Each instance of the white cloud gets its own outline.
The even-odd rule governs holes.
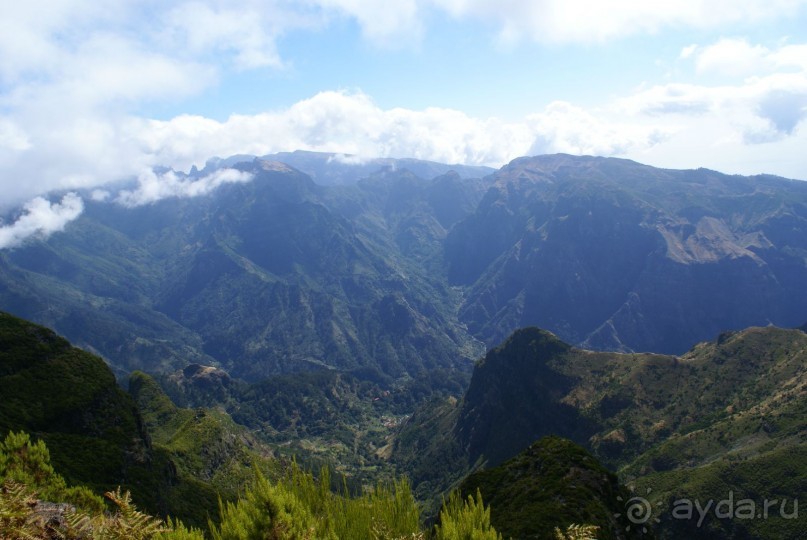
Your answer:
[[[628,151],[630,157],[665,166],[680,167],[688,160],[691,166],[704,166],[724,171],[746,174],[768,172],[807,180],[802,148],[807,148],[807,131],[804,127],[807,116],[807,61],[800,53],[807,51],[803,44],[794,44],[771,48],[751,44],[743,39],[722,39],[711,45],[694,47],[691,54],[678,57],[690,61],[696,75],[695,82],[659,84],[640,88],[635,93],[614,102],[613,114],[666,129],[670,135],[666,143],[640,151]],[[705,75],[719,75],[720,85],[699,84],[699,77]]]
[[[652,34],[664,28],[715,28],[738,22],[751,23],[756,21],[790,15],[806,3],[802,0],[683,0],[659,2],[649,2],[645,0],[543,0],[539,1],[463,0],[433,0],[433,4],[439,6],[458,18],[469,17],[495,23],[499,26],[502,38],[509,41],[524,39],[544,42],[567,43],[589,43],[641,34]]]
[[[698,48],[692,56],[696,72],[723,75],[725,83],[717,86],[675,83],[659,85],[644,89],[621,101],[621,106],[631,114],[701,116],[729,119],[745,142],[752,144],[770,142],[794,135],[799,125],[807,116],[807,61],[798,53],[807,53],[807,45],[786,45],[774,51],[759,45],[753,45],[742,39],[722,39],[714,44]]]
[[[649,148],[663,141],[668,135],[665,130],[636,124],[603,121],[584,110],[565,102],[554,102],[549,105],[543,113],[532,115],[528,118],[535,134],[535,139],[528,154],[566,153],[607,156],[624,155],[632,150]]]
[[[138,178],[138,187],[134,190],[125,190],[120,192],[114,201],[129,208],[153,203],[166,198],[188,198],[206,195],[224,184],[231,183],[241,183],[249,181],[253,178],[251,174],[233,169],[221,169],[205,177],[195,180],[184,179],[172,171],[158,174],[151,170],[144,171]]]
[[[168,10],[164,18],[166,25],[164,35],[177,46],[184,47],[196,56],[212,53],[222,53],[232,55],[234,65],[240,69],[250,69],[262,67],[281,67],[283,63],[276,47],[276,40],[282,32],[282,27],[274,21],[286,19],[280,9],[271,3],[265,3],[262,10],[259,4],[240,4],[223,3],[215,5],[199,1],[183,3]]]
[[[420,39],[424,29],[423,19],[424,15],[424,9],[429,2],[414,0],[397,0],[393,2],[383,2],[376,0],[312,0],[308,3],[317,5],[327,11],[334,11],[340,14],[355,18],[361,27],[363,35],[368,39],[376,43],[388,46],[409,46]]]
[[[19,127],[14,121],[7,119],[0,118],[0,152],[4,149],[8,150],[17,151],[25,150],[31,147],[30,142],[24,130]]]
[[[319,28],[342,16],[355,21],[373,43],[410,44],[427,31],[436,11],[454,18],[480,20],[505,39],[587,43],[674,28],[718,28],[733,22],[753,23],[762,19],[787,16],[807,2],[800,0],[681,0],[677,2],[550,0],[532,2],[479,0],[409,0],[387,3],[365,0],[246,0],[236,3],[225,0],[164,1],[156,0],[30,0],[5,5],[0,22],[0,207],[6,208],[51,190],[92,189],[122,178],[134,178],[157,164],[185,170],[214,156],[305,149],[364,156],[417,157],[441,161],[496,165],[532,151],[639,155],[678,143],[678,133],[687,132],[683,119],[699,118],[693,125],[721,126],[719,140],[730,141],[733,155],[744,151],[748,142],[785,141],[803,136],[807,45],[795,44],[764,48],[739,39],[683,49],[680,60],[696,68],[744,78],[715,88],[694,83],[649,86],[618,102],[618,107],[587,111],[567,103],[537,104],[536,113],[514,121],[472,117],[460,111],[443,108],[381,108],[361,92],[322,92],[284,109],[250,115],[234,115],[223,121],[190,114],[157,121],[140,114],[148,105],[175,102],[204,93],[236,70],[282,68],[287,65],[278,41],[294,30]],[[161,177],[128,194],[130,204],[157,196],[179,196],[192,188],[172,177]],[[758,71],[751,73],[740,60],[750,54]]]
[[[716,43],[699,50],[695,59],[696,70],[700,73],[710,73],[738,77],[767,72],[774,66],[770,59],[770,52],[767,48],[760,45],[750,45],[746,39],[722,39]]]
[[[68,193],[62,199],[60,203],[53,204],[42,197],[37,197],[25,204],[22,214],[10,225],[0,226],[0,249],[12,248],[20,245],[32,237],[46,237],[55,232],[62,231],[69,222],[77,218],[83,212],[83,201],[76,193]]]
[[[540,113],[531,115],[520,122],[505,123],[495,119],[477,119],[457,110],[433,108],[418,111],[402,108],[382,109],[363,93],[322,92],[283,111],[249,116],[237,115],[222,123],[200,117],[183,116],[164,122],[142,122],[138,127],[143,138],[141,146],[155,152],[157,162],[184,169],[202,165],[211,156],[244,153],[257,155],[300,149],[353,155],[359,158],[380,157],[410,157],[452,163],[499,165],[531,151],[556,151],[612,155],[658,143],[662,136],[659,130],[644,126],[632,126],[627,122],[611,124],[569,104],[553,103]]]
[[[679,56],[680,59],[686,59],[691,57],[698,49],[698,45],[693,44],[683,48],[680,53]]]

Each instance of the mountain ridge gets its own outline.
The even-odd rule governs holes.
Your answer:
[[[500,170],[476,211],[453,229],[445,241],[449,283],[469,288],[459,316],[472,332],[489,346],[502,341],[516,328],[535,325],[552,330],[568,342],[602,350],[643,351],[678,353],[726,329],[773,323],[787,328],[803,321],[805,265],[807,218],[807,184],[766,176],[751,177],[729,176],[703,169],[688,171],[657,169],[626,160],[558,155],[517,159]]]
[[[455,485],[469,472],[493,468],[527,448],[536,439],[551,434],[574,440],[635,487],[656,492],[651,501],[668,509],[674,499],[709,492],[703,485],[713,485],[718,474],[724,488],[747,494],[756,489],[756,497],[784,495],[798,498],[800,483],[782,482],[781,492],[766,493],[748,482],[759,463],[782,475],[793,467],[793,458],[778,460],[775,455],[800,455],[805,451],[806,371],[807,337],[803,331],[760,327],[722,334],[712,341],[701,343],[682,356],[587,351],[566,345],[551,333],[535,328],[520,329],[477,364],[468,391],[460,401],[431,404],[413,415],[393,441],[392,460],[411,475],[416,494],[441,492]],[[793,531],[793,522],[778,520],[765,529],[761,524],[752,528],[767,538],[780,538],[773,531]],[[727,533],[719,523],[711,521],[698,538]],[[676,532],[691,524],[669,523],[665,526]]]
[[[807,258],[807,184],[764,175],[753,177],[729,176],[713,171],[659,169],[622,159],[553,155],[519,158],[485,178],[467,178],[445,171],[429,180],[404,169],[381,168],[346,185],[321,185],[292,165],[240,156],[210,166],[232,166],[255,177],[249,182],[224,185],[196,199],[172,199],[128,209],[108,202],[87,201],[85,212],[62,233],[0,253],[0,307],[58,330],[73,342],[108,359],[122,376],[133,370],[174,371],[190,363],[220,366],[236,377],[251,379],[297,370],[373,368],[404,381],[428,370],[447,368],[470,372],[472,360],[523,326],[540,326],[575,345],[600,350],[681,353],[724,330],[769,324],[791,328],[805,321]],[[328,166],[333,156],[301,153],[297,156]]]

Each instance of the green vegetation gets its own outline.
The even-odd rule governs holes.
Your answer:
[[[595,526],[573,524],[568,526],[564,531],[559,528],[555,528],[555,540],[596,540],[596,536],[599,528]]]
[[[442,509],[439,521],[435,528],[435,540],[502,540],[502,535],[491,525],[490,508],[484,506],[481,493],[477,490],[476,497],[469,495],[464,502],[457,491],[452,492]]]
[[[4,437],[11,431],[26,431],[36,439],[44,441],[50,449],[54,467],[69,484],[84,485],[98,493],[114,489],[118,485],[124,485],[142,505],[155,511],[165,507],[165,491],[168,481],[163,472],[167,464],[164,456],[152,451],[135,403],[128,394],[119,388],[112,373],[100,358],[70,346],[68,342],[51,331],[0,312],[0,410],[0,437]]]
[[[75,343],[100,353],[124,373],[140,370],[150,373],[170,373],[191,363],[222,367],[235,377],[253,382],[278,374],[327,368],[355,372],[369,367],[400,383],[435,369],[467,368],[480,349],[454,317],[461,297],[436,276],[434,261],[447,228],[470,212],[481,194],[480,184],[452,177],[430,180],[415,179],[405,170],[356,186],[324,190],[298,171],[257,162],[240,165],[256,175],[252,183],[221,187],[213,196],[163,202],[132,209],[88,202],[86,210],[63,235],[0,253],[0,308],[51,327]],[[425,269],[417,258],[433,261]]]
[[[224,413],[216,411],[179,409],[168,400],[153,380],[139,372],[132,376],[132,389],[137,401],[118,387],[113,375],[101,359],[75,348],[49,330],[5,314],[0,314],[0,427],[0,437],[7,437],[0,463],[8,462],[9,478],[39,491],[45,496],[84,506],[93,502],[92,495],[112,491],[119,486],[128,491],[137,504],[155,514],[180,516],[190,524],[202,525],[218,514],[218,499],[234,500],[256,466],[268,472],[277,467],[268,448],[258,443],[243,426],[238,426]],[[46,457],[58,475],[41,466],[33,478],[47,478],[46,484],[34,480],[14,462],[19,455],[43,456],[45,443],[50,450]],[[66,485],[85,486],[65,493]],[[33,442],[16,431],[30,432]]]
[[[804,322],[807,299],[805,254],[807,250],[807,185],[770,176],[738,177],[707,170],[663,170],[622,159],[559,155],[518,158],[495,173],[491,187],[474,211],[450,230],[443,243],[449,284],[461,286],[466,293],[458,317],[474,336],[493,348],[519,328],[534,326],[550,330],[566,342],[596,350],[641,351],[682,354],[695,343],[712,338],[725,330],[768,324],[791,328]]]
[[[807,444],[803,443],[792,446],[784,446],[745,457],[730,456],[699,467],[649,474],[635,479],[636,492],[646,493],[661,519],[658,537],[672,539],[684,537],[696,540],[705,540],[716,537],[790,539],[803,538],[805,529],[803,517],[799,518],[795,505],[807,490],[807,476],[804,471],[807,460]],[[673,518],[675,501],[682,500],[697,501],[703,508],[712,500],[712,506],[706,516],[702,517],[696,510],[690,519]],[[721,519],[714,513],[719,502],[724,500],[721,512],[744,517],[731,519]],[[748,518],[748,500],[753,504],[753,519]],[[766,501],[771,505],[765,509]]]
[[[268,445],[255,438],[246,427],[237,424],[222,410],[202,408],[190,409],[176,407],[152,378],[141,372],[135,372],[130,376],[129,389],[140,410],[154,449],[169,457],[177,481],[170,494],[170,512],[195,525],[201,525],[217,515],[219,500],[235,500],[245,484],[249,483],[256,469],[274,477],[280,474],[280,467]]]
[[[490,510],[484,507],[480,496],[461,502],[456,494],[450,498],[433,533],[421,529],[419,509],[405,479],[388,485],[380,484],[372,491],[354,498],[331,491],[327,470],[322,471],[318,480],[294,465],[276,482],[270,482],[259,471],[236,502],[221,502],[218,522],[209,521],[208,534],[215,540],[259,540],[342,539],[363,538],[380,540],[433,538],[443,540],[497,540],[502,538],[490,524]],[[104,513],[97,507],[63,505],[49,506],[38,498],[40,493],[49,492],[58,502],[61,491],[47,482],[53,480],[59,485],[59,479],[50,472],[36,480],[44,491],[39,492],[27,484],[0,477],[0,538],[22,538],[31,539],[60,538],[66,540],[90,539],[107,540],[203,540],[203,530],[186,528],[179,520],[161,520],[139,511],[132,503],[130,494],[119,489],[105,494],[115,508],[113,513]],[[30,452],[20,455],[17,467],[28,471],[50,471],[45,446],[26,442]],[[25,439],[26,435],[14,435],[11,442]]]
[[[129,492],[107,492],[106,496],[115,507],[114,513],[86,510],[68,505],[47,503],[37,499],[37,493],[32,491],[24,484],[7,481],[0,486],[0,537],[5,539],[46,540],[56,539],[69,540],[203,540],[205,536],[199,531],[186,528],[180,521],[163,521],[141,512],[132,504]]]
[[[807,336],[804,332],[767,327],[722,334],[716,341],[700,344],[681,357],[646,354],[599,353],[570,347],[547,332],[532,328],[518,331],[477,365],[468,391],[461,401],[432,404],[415,413],[394,438],[392,460],[412,477],[415,492],[426,500],[452,489],[467,473],[486,468],[493,471],[541,436],[555,434],[576,441],[627,482],[653,488],[655,503],[678,494],[676,488],[702,484],[698,479],[720,474],[721,482],[707,482],[703,494],[718,498],[731,491],[746,493],[750,476],[764,464],[771,496],[792,500],[805,492],[805,485],[787,478],[805,478],[807,469],[789,456],[803,453],[807,402],[804,391],[807,374]],[[754,531],[761,538],[799,538],[793,521],[779,519],[732,526]],[[719,520],[709,529],[714,536],[732,537],[731,523]],[[602,535],[609,534],[605,524],[590,518],[574,518],[572,522],[602,525]],[[500,509],[497,499],[481,490],[493,507],[493,524]],[[758,475],[757,495],[765,495],[763,476]]]
[[[69,487],[63,477],[56,473],[50,461],[50,453],[44,442],[40,440],[33,443],[28,434],[23,432],[10,432],[0,444],[0,484],[6,482],[23,485],[35,490],[45,499],[65,502],[84,509],[97,512],[103,510],[103,501],[85,486]]]
[[[172,401],[195,410],[205,407],[211,417],[220,416],[222,410],[230,414],[233,421],[248,428],[256,440],[268,446],[278,459],[294,459],[312,470],[327,466],[348,477],[350,485],[370,487],[380,480],[391,480],[395,477],[394,464],[389,461],[391,439],[416,405],[430,397],[434,400],[461,394],[468,375],[463,371],[435,369],[405,382],[398,383],[371,368],[349,373],[327,370],[280,375],[255,383],[246,383],[232,379],[221,369],[193,364],[180,371],[155,378]],[[172,404],[155,405],[154,415],[166,417]],[[151,427],[154,423],[146,413],[146,423]],[[147,410],[151,405],[140,403],[141,410]],[[161,435],[152,435],[157,440],[161,440]],[[162,403],[169,401],[163,396]]]
[[[622,538],[638,538],[636,531],[632,534],[627,529],[631,524],[627,519],[614,517],[625,513],[623,500],[629,499],[628,490],[621,486],[615,475],[606,469],[588,452],[570,441],[556,437],[545,437],[515,457],[496,467],[471,474],[460,485],[459,491],[468,497],[479,492],[490,505],[490,521],[505,537],[554,539],[556,527],[562,529],[571,523],[586,523],[599,528],[598,538],[602,540]]]

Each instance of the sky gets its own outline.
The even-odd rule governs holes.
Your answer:
[[[768,173],[807,181],[807,0],[294,0],[104,0],[0,0],[0,215],[0,250],[58,231],[82,213],[88,191],[93,199],[129,206],[206,193],[224,183],[250,180],[232,171],[191,182],[176,173],[154,173],[154,166],[186,171],[214,157],[307,149],[369,157],[405,157],[498,167],[519,156],[559,152],[622,157],[664,168],[709,168],[732,174]],[[123,179],[136,179],[136,189],[117,192],[112,186]]]

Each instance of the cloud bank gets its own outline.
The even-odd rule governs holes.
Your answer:
[[[166,198],[187,198],[200,196],[208,194],[224,184],[249,182],[253,178],[252,174],[232,169],[222,169],[195,181],[182,178],[173,171],[158,174],[151,170],[145,171],[138,177],[138,187],[134,190],[123,190],[113,199],[119,204],[129,208],[153,203]]]
[[[78,217],[83,212],[83,201],[76,193],[67,193],[59,203],[54,204],[41,197],[34,198],[25,205],[22,214],[10,225],[0,226],[0,249],[12,248],[21,244],[30,237],[46,237],[55,232],[62,231],[67,224]]]
[[[186,169],[215,155],[309,149],[373,156],[410,157],[496,166],[530,151],[561,151],[642,156],[679,129],[674,122],[649,123],[646,118],[689,113],[707,114],[740,113],[739,139],[746,143],[777,140],[797,135],[803,115],[802,95],[807,67],[805,44],[791,44],[774,49],[736,39],[689,48],[687,60],[696,75],[716,73],[749,79],[720,86],[677,82],[642,89],[622,98],[631,115],[616,112],[612,102],[585,111],[571,103],[538,104],[519,121],[471,117],[461,111],[439,108],[378,108],[365,93],[326,90],[287,108],[250,115],[234,115],[222,122],[200,116],[184,116],[154,121],[139,112],[154,104],[178,102],[205,95],[233,73],[258,69],[282,71],[288,66],[279,43],[292,32],[316,32],[345,19],[356,24],[371,43],[418,43],[436,17],[479,22],[499,39],[583,44],[678,28],[717,28],[736,21],[746,24],[788,16],[807,4],[807,0],[682,0],[660,4],[634,0],[544,0],[536,2],[477,0],[407,0],[383,4],[369,0],[248,0],[235,4],[222,0],[156,1],[124,0],[91,4],[81,0],[31,0],[5,7],[0,30],[0,210],[49,191],[97,187],[116,179],[135,177],[155,165]]]
[[[556,0],[497,2],[490,0],[405,0],[382,5],[372,0],[247,0],[237,4],[223,0],[86,2],[82,0],[31,0],[6,6],[0,22],[0,213],[27,201],[17,221],[2,228],[3,247],[18,245],[26,235],[41,236],[58,230],[81,213],[81,199],[75,194],[51,204],[41,195],[54,190],[97,189],[92,197],[103,201],[105,184],[122,179],[138,179],[138,188],[106,197],[108,201],[130,206],[150,203],[165,197],[186,197],[207,193],[222,183],[249,180],[231,173],[190,182],[178,175],[145,173],[160,165],[184,171],[214,156],[269,153],[301,149],[373,157],[413,157],[445,162],[498,166],[520,155],[551,152],[624,156],[664,167],[705,166],[731,172],[768,172],[807,179],[803,148],[807,147],[807,43],[786,41],[758,45],[738,36],[687,46],[674,58],[660,60],[676,64],[665,83],[646,83],[626,95],[603,97],[598,105],[583,107],[567,100],[537,104],[520,119],[478,118],[450,108],[379,107],[365,92],[326,89],[288,107],[218,120],[189,114],[157,120],[142,113],[154,104],[176,103],[210,94],[226,77],[252,70],[282,72],[290,68],[282,48],[283,38],[294,32],[314,32],[345,21],[357,25],[372,46],[416,46],[435,20],[471,21],[489,32],[487,38],[507,43],[589,44],[670,30],[721,28],[733,23],[747,25],[792,15],[807,6],[807,0],[682,0],[660,4],[634,0]]]

